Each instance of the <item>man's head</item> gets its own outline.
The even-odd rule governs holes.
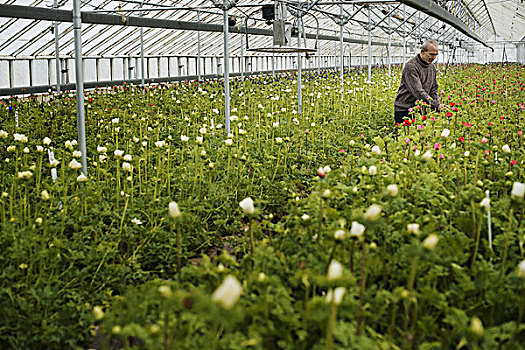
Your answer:
[[[436,41],[432,40],[426,40],[423,44],[421,48],[421,50],[420,57],[426,62],[430,64],[431,63],[435,60],[438,54],[438,45]]]

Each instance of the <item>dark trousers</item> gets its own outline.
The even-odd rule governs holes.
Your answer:
[[[409,112],[407,111],[395,111],[394,113],[395,123],[398,124],[396,123],[402,124],[406,118],[409,118]]]

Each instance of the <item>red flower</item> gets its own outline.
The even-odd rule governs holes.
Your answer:
[[[450,102],[450,107],[454,107],[455,105],[455,103],[454,102]]]
[[[511,160],[510,164],[512,165],[516,165],[517,161],[515,160]]]
[[[427,116],[423,116],[422,118],[423,120],[427,120]]]
[[[339,150],[339,153],[343,154],[344,152],[345,154],[345,150],[343,148]]]
[[[466,139],[462,136],[457,140],[460,142],[464,142],[465,140]]]
[[[448,117],[452,117],[452,113],[451,112],[447,112],[446,115]]]
[[[411,121],[408,119],[405,120],[403,125],[406,126],[410,126],[411,125]]]

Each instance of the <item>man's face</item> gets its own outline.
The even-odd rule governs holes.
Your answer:
[[[422,59],[426,62],[430,64],[431,63],[435,60],[438,54],[438,49],[437,45],[429,45],[427,50],[422,49],[420,55]]]

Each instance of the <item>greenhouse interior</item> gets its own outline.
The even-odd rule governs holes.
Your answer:
[[[524,0],[121,0],[0,0],[0,314],[0,349],[525,349],[525,29]]]

